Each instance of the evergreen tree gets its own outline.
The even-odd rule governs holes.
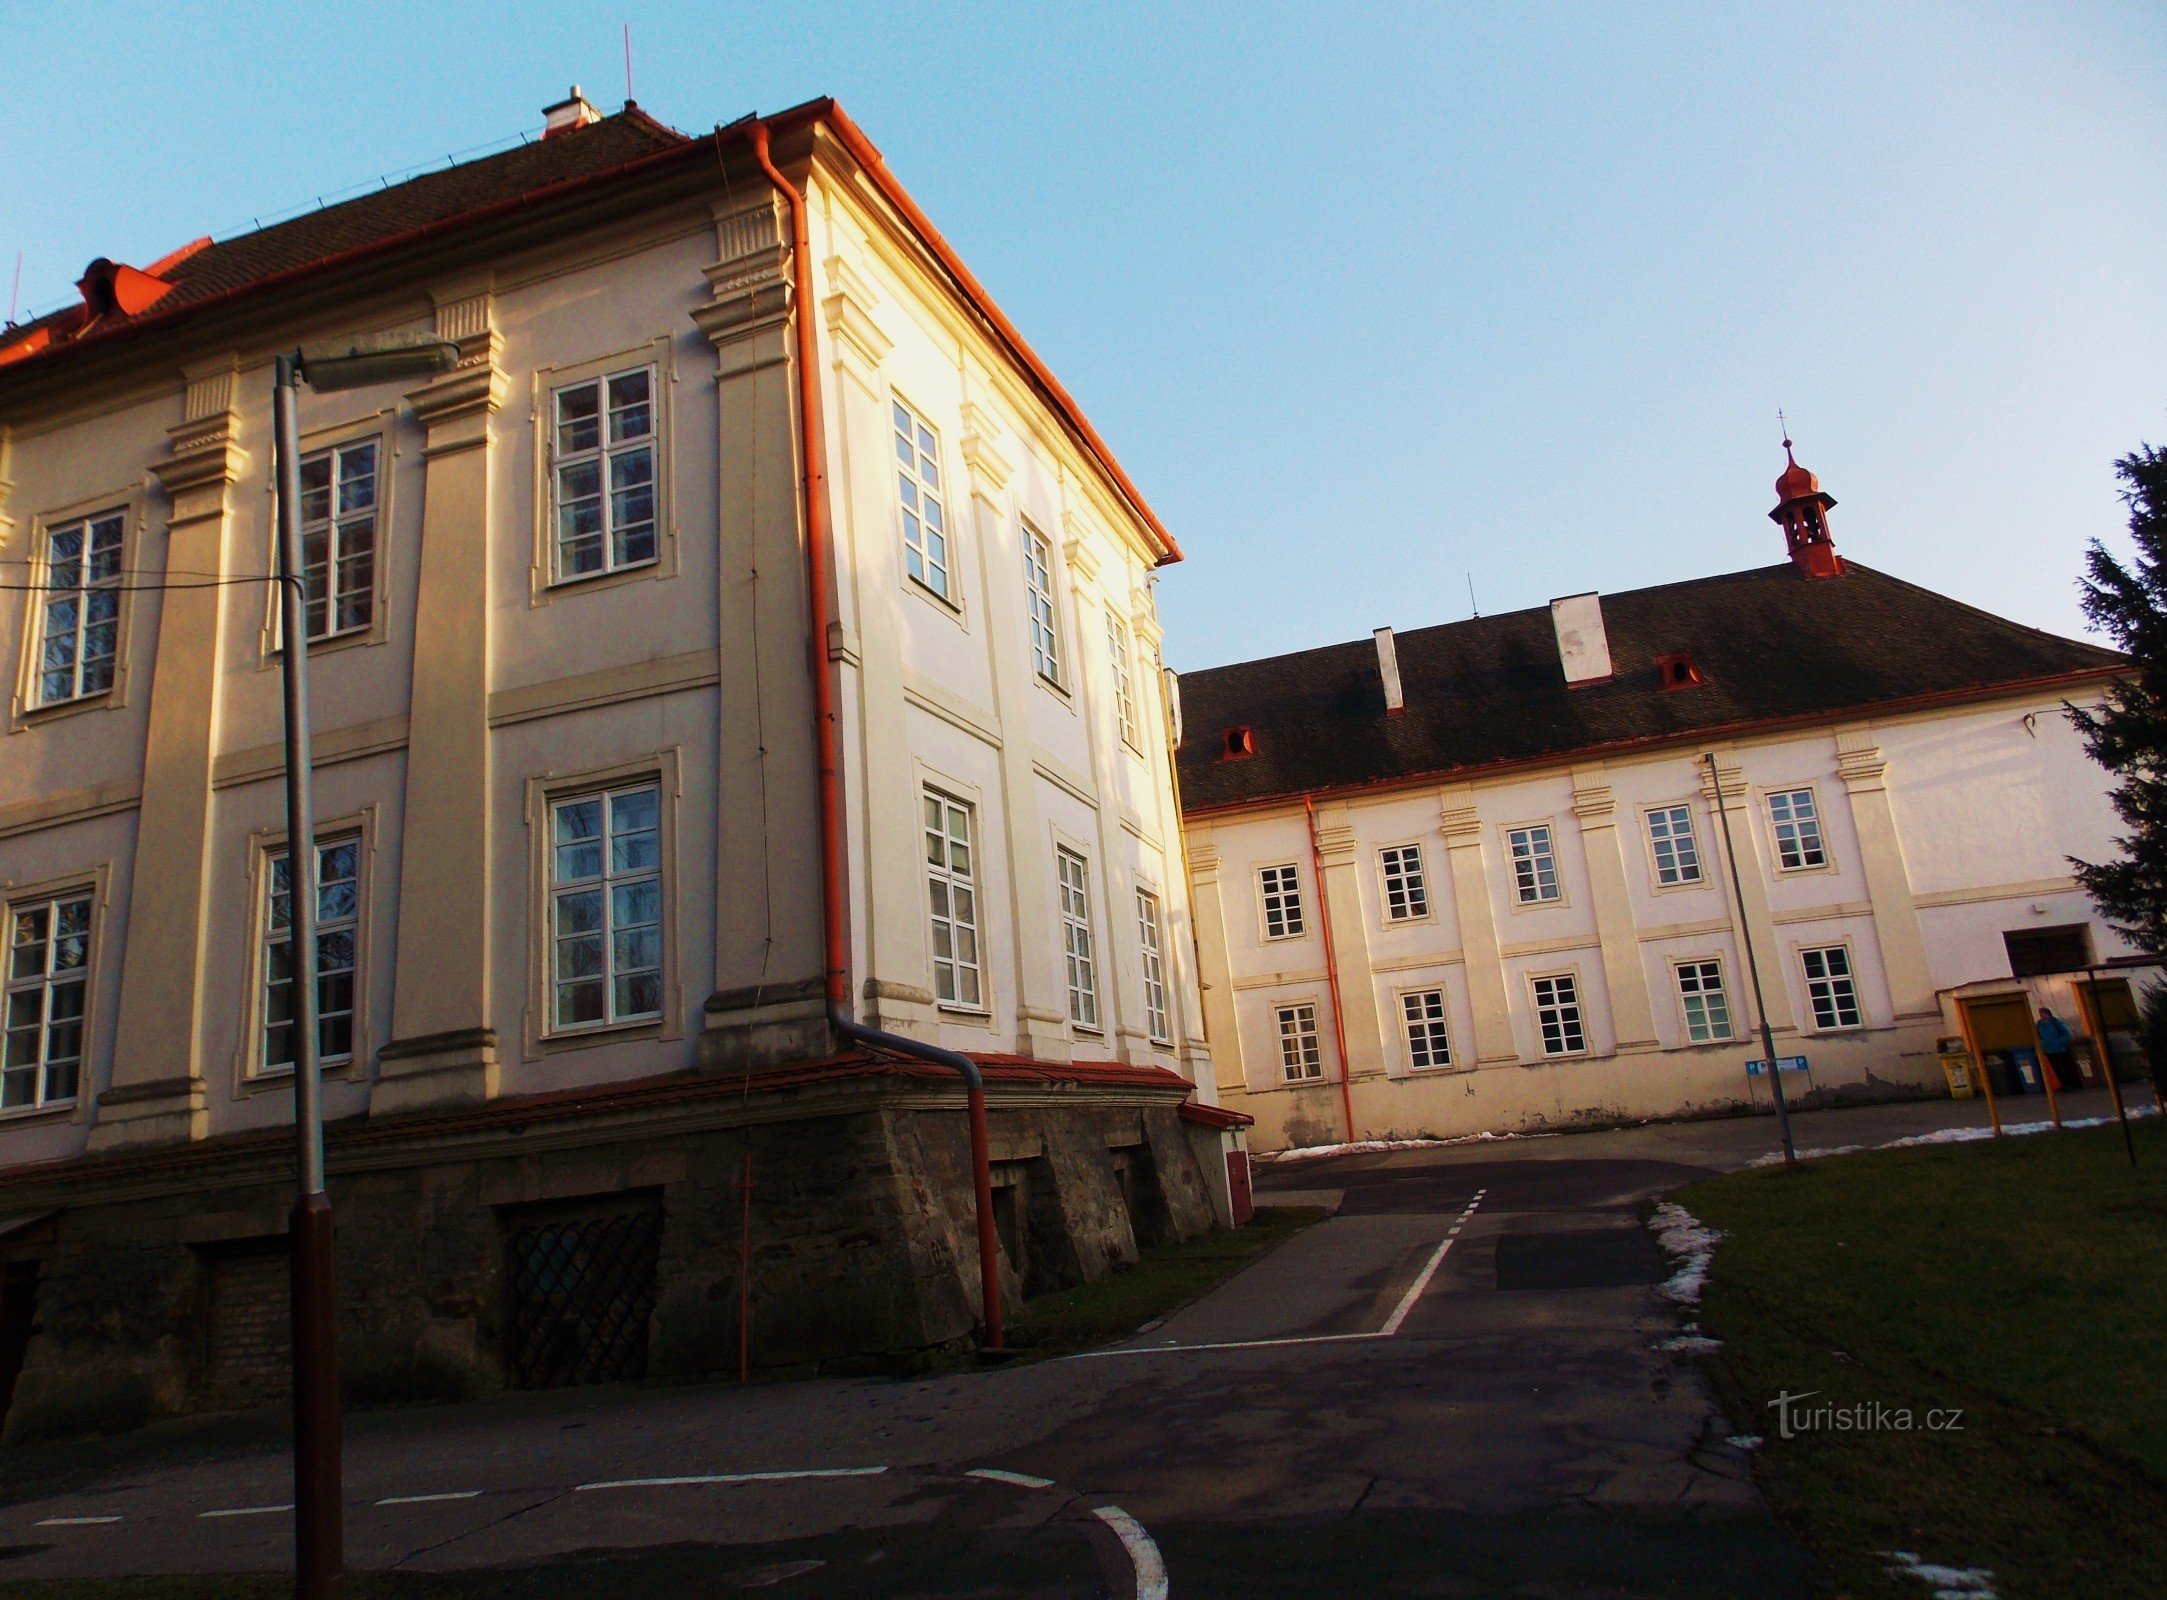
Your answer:
[[[2117,839],[2123,858],[2100,864],[2073,861],[2077,878],[2111,923],[2145,951],[2167,953],[2167,451],[2144,445],[2117,463],[2135,553],[2127,567],[2095,539],[2088,554],[2081,604],[2089,620],[2132,658],[2130,673],[2109,689],[2099,710],[2069,709],[2091,756],[2116,777],[2111,802],[2128,831]]]

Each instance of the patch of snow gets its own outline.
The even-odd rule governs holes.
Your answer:
[[[1741,1434],[1726,1438],[1725,1443],[1734,1448],[1744,1451],[1753,1451],[1762,1448],[1765,1442],[1763,1435]]]
[[[1362,1153],[1375,1153],[1415,1149],[1440,1148],[1467,1144],[1517,1139],[1529,1136],[1519,1134],[1484,1131],[1448,1138],[1373,1139],[1296,1148],[1278,1152],[1270,1158],[1274,1164]]]
[[[1703,1354],[1711,1353],[1722,1348],[1721,1341],[1695,1332],[1685,1332],[1661,1341],[1654,1347],[1659,1351],[1676,1353]]]
[[[1993,1127],[1987,1125],[1945,1128],[1898,1138],[1878,1146],[1850,1145],[1799,1150],[1796,1155],[1802,1160],[1847,1154],[1870,1148],[1902,1148],[1969,1143],[1993,1139]],[[2025,1136],[2055,1131],[2055,1124],[2050,1120],[2004,1123],[2002,1132],[2009,1136]],[[2110,1115],[2065,1119],[2063,1130],[2076,1130],[2112,1125],[2117,1119]],[[1781,1153],[1769,1153],[1755,1158],[1746,1165],[1756,1168],[1781,1164]],[[2130,1105],[2127,1109],[2131,1119],[2156,1115],[2156,1108],[2149,1105]]]
[[[1956,1568],[1927,1562],[1915,1553],[1906,1551],[1883,1552],[1891,1573],[1914,1578],[1928,1586],[1934,1600],[1997,1600],[1992,1571],[1984,1568]]]
[[[1673,1274],[1662,1286],[1661,1292],[1680,1305],[1698,1306],[1716,1245],[1724,1234],[1701,1223],[1682,1207],[1666,1200],[1655,1208],[1650,1223],[1662,1248],[1678,1262]]]

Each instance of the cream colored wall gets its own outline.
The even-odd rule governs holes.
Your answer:
[[[1334,898],[1334,939],[1350,1023],[1347,1068],[1359,1137],[1519,1130],[1766,1103],[1766,1079],[1746,1079],[1742,1062],[1761,1053],[1721,827],[1697,750],[1524,773],[1443,789],[1410,789],[1317,807],[1329,857],[1334,825],[1353,835],[1346,878],[1361,914],[1350,922]],[[1943,1025],[1933,989],[2008,973],[2002,930],[2089,921],[2102,958],[2128,952],[2067,877],[2066,856],[2110,857],[2113,820],[2105,785],[2051,700],[2014,698],[1990,705],[1720,743],[1717,748],[1779,1053],[1807,1055],[1812,1069],[1786,1089],[1835,1089],[1864,1082],[1937,1083],[1932,1046]],[[1213,1011],[1222,1099],[1257,1116],[1259,1149],[1345,1137],[1306,828],[1299,810],[1284,807],[1193,820],[1206,972],[1223,971],[1232,994]],[[1814,1030],[1798,951],[1841,941],[1851,950],[1864,1024],[1857,1030]],[[1578,977],[1591,1051],[1570,1060],[1540,1055],[1528,982],[1535,974],[1567,970]],[[1814,788],[1830,863],[1823,869],[1777,872],[1765,797],[1773,789]],[[1673,962],[1720,959],[1738,1039],[1701,1045],[1687,1043]],[[1520,908],[1513,895],[1504,829],[1551,822],[1566,903]],[[1690,804],[1705,877],[1699,886],[1658,885],[1645,820],[1650,807]],[[1271,1014],[1278,1002],[1316,1000],[1327,1075],[1319,1085],[1283,1084]],[[1442,1072],[1409,1067],[1397,995],[1426,986],[1445,990],[1454,1066]],[[1263,941],[1255,901],[1255,870],[1278,861],[1298,862],[1310,930],[1300,941]],[[1396,927],[1385,922],[1378,851],[1406,841],[1421,844],[1433,915]],[[1649,1044],[1620,1043],[1620,1018],[1639,1006]],[[1593,873],[1607,848],[1618,872],[1606,891]]]

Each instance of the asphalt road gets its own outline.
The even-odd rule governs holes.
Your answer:
[[[349,1420],[348,1551],[355,1567],[492,1571],[495,1594],[587,1596],[772,1588],[784,1596],[1243,1596],[1786,1596],[1812,1593],[1812,1568],[1751,1487],[1749,1464],[1686,1357],[1664,1348],[1680,1317],[1654,1290],[1668,1267],[1638,1219],[1646,1198],[1768,1151],[1770,1123],[1734,1121],[1276,1164],[1260,1178],[1262,1196],[1327,1200],[1337,1212],[1169,1320],[1108,1353],[925,1380],[579,1390]],[[274,1570],[290,1565],[289,1466],[272,1417],[165,1426],[131,1438],[0,1457],[0,1577]],[[1948,1102],[1800,1118],[1803,1145],[1866,1144],[1984,1115]]]

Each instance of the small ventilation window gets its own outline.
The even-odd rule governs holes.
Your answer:
[[[1702,670],[1689,654],[1680,652],[1656,657],[1656,665],[1660,687],[1666,691],[1679,690],[1703,685],[1708,681]]]
[[[1226,730],[1223,736],[1221,760],[1238,760],[1252,757],[1256,752],[1255,738],[1252,729],[1247,725],[1237,725]]]

